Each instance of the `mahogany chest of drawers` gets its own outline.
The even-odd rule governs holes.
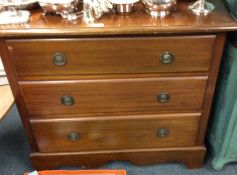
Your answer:
[[[11,86],[31,147],[31,157],[33,165],[38,169],[53,168],[59,166],[78,166],[93,167],[99,166],[109,161],[120,160],[130,161],[136,164],[147,164],[173,161],[185,163],[189,168],[196,168],[202,165],[206,150],[204,143],[204,139],[218,71],[225,40],[226,31],[237,30],[237,25],[230,17],[221,3],[217,1],[215,4],[217,8],[210,16],[198,18],[181,10],[188,4],[180,1],[179,10],[173,15],[164,20],[165,26],[159,19],[155,20],[141,11],[127,17],[113,15],[112,18],[106,16],[100,21],[106,25],[102,28],[88,27],[83,24],[69,24],[55,17],[42,18],[39,12],[33,13],[31,21],[27,26],[1,26],[0,51]]]

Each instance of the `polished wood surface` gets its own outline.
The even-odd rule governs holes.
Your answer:
[[[173,115],[160,115],[128,116],[122,116],[118,118],[110,117],[99,119],[84,119],[68,120],[64,119],[60,120],[50,120],[42,122],[37,121],[32,123],[33,132],[34,132],[38,146],[40,152],[63,152],[86,151],[106,150],[129,149],[169,147],[190,146],[195,146],[199,121],[200,119],[200,114],[175,114]],[[79,134],[80,140],[72,141],[67,138],[71,132],[75,132]],[[158,129],[168,129],[168,135],[165,137],[158,137]]]
[[[58,76],[53,75],[49,75],[41,76],[35,75],[33,76],[29,75],[23,76],[19,78],[19,81],[23,82],[24,80],[25,82],[32,81],[32,82],[39,81],[67,81],[88,80],[92,80],[111,79],[121,79],[138,78],[154,78],[163,77],[161,78],[168,77],[206,77],[210,74],[207,72],[175,72],[177,73],[172,72],[166,73],[141,73],[131,74],[133,73],[125,74],[109,74],[81,75],[56,75]]]
[[[115,14],[105,15],[94,25],[86,25],[79,20],[73,23],[69,23],[59,17],[51,16],[42,17],[42,11],[34,11],[29,23],[25,25],[0,25],[0,52],[9,81],[32,151],[31,157],[34,166],[39,169],[46,168],[54,168],[58,166],[100,166],[110,161],[119,160],[126,160],[139,165],[175,161],[184,163],[190,168],[196,168],[202,165],[205,153],[204,140],[217,77],[227,31],[237,30],[237,24],[230,16],[220,0],[214,1],[216,8],[212,13],[206,16],[196,16],[186,11],[188,3],[179,0],[177,10],[165,18],[161,19],[155,19],[145,13],[140,5],[136,5],[136,12],[128,16],[122,16]],[[68,58],[68,63],[60,68],[52,64],[52,54],[56,52],[63,52]],[[159,61],[160,53],[167,51],[175,52],[175,61],[169,65],[161,65]],[[168,137],[156,140],[154,133],[158,127],[167,127],[170,131]],[[78,142],[70,143],[66,140],[68,132],[79,132],[83,135]],[[76,102],[71,106],[64,106],[61,101],[61,96],[72,95]],[[161,91],[170,93],[170,100],[166,103],[158,103],[157,98]],[[81,140],[85,144],[79,144]]]
[[[212,65],[209,71],[209,78],[208,83],[206,88],[206,92],[203,106],[205,106],[204,110],[203,111],[203,118],[200,122],[199,135],[198,140],[198,144],[201,145],[203,144],[203,141],[205,138],[207,127],[209,117],[213,98],[216,85],[216,83],[219,71],[221,60],[225,44],[226,38],[226,33],[220,33],[217,38],[214,45],[213,50],[213,54]]]
[[[203,165],[203,161],[205,156],[206,148],[202,146],[197,147],[181,147],[165,148],[147,149],[117,150],[95,151],[86,152],[58,153],[31,153],[31,159],[34,167],[38,169],[50,169],[60,167],[61,165],[68,166],[79,166],[89,168],[94,168],[102,166],[107,163],[112,161],[119,160],[124,160],[132,163],[138,165],[142,165],[162,163],[171,162],[183,163],[189,168],[199,168]]]
[[[118,38],[82,39],[75,39],[67,40],[63,39],[26,40],[7,40],[7,42],[15,68],[19,78],[26,80],[30,76],[43,76],[39,79],[47,79],[47,76],[53,76],[57,79],[62,76],[71,75],[84,75],[125,74],[137,73],[188,72],[203,72],[208,71],[211,63],[212,49],[215,39],[215,35],[200,36],[161,37]],[[62,66],[58,66],[53,63],[53,57],[54,53],[61,53],[65,56],[67,60],[66,64]],[[167,52],[172,53],[174,57],[174,61],[168,65],[161,62],[161,56]]]
[[[99,113],[103,112],[106,116],[106,113],[122,113],[139,111],[140,112],[154,112],[178,110],[197,110],[202,108],[203,101],[207,79],[207,77],[178,77],[176,78],[169,77],[165,78],[148,78],[120,79],[98,80],[67,81],[43,82],[20,82],[20,86],[29,115],[48,115],[65,114],[65,118],[69,114],[88,114]],[[74,99],[74,104],[70,106],[63,105],[60,99],[64,96],[72,96]],[[170,100],[166,103],[162,103],[157,100],[159,94],[164,92],[169,94]]]
[[[187,11],[187,8],[191,1],[179,1],[176,10],[166,17],[162,19],[153,18],[146,13],[145,13],[144,9],[140,4],[135,7],[135,12],[128,16],[123,16],[115,14],[104,15],[95,25],[88,25],[82,22],[80,19],[71,23],[59,17],[51,16],[42,17],[42,11],[32,11],[32,15],[29,24],[13,25],[0,25],[0,37],[41,37],[80,36],[97,35],[95,36],[106,35],[131,35],[146,34],[150,35],[165,34],[172,34],[203,32],[224,32],[237,30],[237,24],[230,15],[221,0],[211,0],[215,6],[215,10],[207,16],[196,16]]]
[[[9,85],[2,85],[4,86],[0,86],[0,121],[4,118],[7,113],[11,108],[14,103],[14,99]]]
[[[28,141],[30,144],[30,148],[32,152],[37,152],[38,150],[31,128],[29,120],[28,115],[22,95],[20,91],[19,85],[17,79],[16,73],[13,65],[11,61],[7,46],[4,40],[0,40],[0,54],[4,67],[11,89],[13,95],[19,112],[22,121],[23,127],[24,125],[25,134],[27,135]]]
[[[67,144],[63,144],[65,150],[62,149],[64,153],[57,152],[49,141],[56,142],[54,139],[57,135],[61,136],[66,134],[65,126],[64,122],[71,124],[66,127],[72,126],[77,129],[76,123],[82,123],[79,121],[89,121],[87,126],[99,127],[98,121],[102,120],[106,121],[110,119],[114,121],[120,118],[122,113],[121,109],[131,109],[131,106],[125,106],[128,104],[137,104],[139,107],[133,106],[137,114],[132,114],[127,110],[132,122],[138,121],[134,117],[141,116],[152,111],[152,110],[140,110],[139,105],[143,105],[148,108],[153,105],[148,99],[159,90],[169,89],[173,94],[179,94],[180,100],[176,105],[180,107],[175,110],[175,105],[159,109],[165,109],[162,114],[168,118],[166,114],[177,116],[177,109],[184,112],[188,109],[190,114],[195,112],[203,112],[200,118],[196,115],[195,124],[188,123],[195,117],[185,117],[184,121],[180,123],[182,116],[178,116],[176,122],[167,121],[167,125],[174,126],[170,128],[176,131],[182,125],[188,122],[187,125],[196,130],[195,132],[187,132],[194,135],[188,139],[186,144],[190,146],[180,152],[180,147],[172,146],[173,143],[179,142],[179,137],[175,134],[175,141],[169,143],[164,143],[162,149],[154,148],[145,149],[141,142],[139,146],[140,150],[135,148],[127,150],[128,146],[133,146],[132,142],[122,145],[112,147],[113,151],[105,150],[98,151],[95,147],[93,152],[77,152],[75,158],[78,159],[78,154],[83,155],[87,162],[86,165],[91,167],[90,155],[101,155],[100,161],[93,166],[101,165],[112,159],[120,160],[129,160],[134,163],[141,164],[153,163],[171,161],[177,161],[186,163],[191,168],[200,167],[205,153],[205,149],[199,149],[184,158],[184,153],[190,152],[194,146],[203,146],[203,137],[205,133],[208,117],[206,112],[210,111],[211,100],[214,91],[215,83],[225,36],[224,32],[223,34],[218,34],[212,49],[212,62],[208,71],[204,72],[166,73],[139,74],[117,74],[120,76],[109,75],[103,79],[98,78],[94,79],[92,75],[81,79],[76,76],[75,80],[65,81],[57,81],[52,78],[50,79],[54,81],[21,81],[17,76],[17,72],[13,65],[13,61],[10,56],[11,48],[6,49],[5,41],[2,41],[4,61],[7,66],[11,65],[10,76],[15,75],[13,89],[16,84],[17,92],[20,92],[17,104],[22,105],[20,111],[27,115],[22,115],[23,120],[30,140],[33,152],[32,156],[33,164],[38,168],[42,168],[47,166],[41,161],[55,160],[56,163],[48,163],[48,167],[54,167],[60,165],[83,165],[85,162],[80,160],[76,163],[69,161],[65,158],[75,153],[69,153]],[[61,106],[61,92],[68,92],[79,93],[73,106],[66,106],[70,108],[76,106],[83,93],[88,105],[94,104],[87,108],[87,112],[79,116],[79,112],[74,110],[82,109],[80,105],[76,108],[72,110],[62,110]],[[49,128],[52,127],[51,131],[57,131],[47,136],[47,130],[43,129],[33,130],[35,124],[40,128],[45,125]],[[41,146],[45,144],[45,140],[36,135],[43,132],[47,141],[43,150]],[[144,155],[147,159],[130,159],[131,155],[136,156]],[[100,116],[92,115],[88,114],[88,111],[94,108],[94,113],[100,112]],[[104,149],[111,149],[106,142],[98,142],[104,145]],[[97,97],[94,101],[88,96],[88,92]],[[137,96],[147,100],[146,102],[140,101],[136,101]],[[199,108],[185,108],[196,103]],[[152,107],[154,113],[162,113],[162,111]],[[118,125],[114,123],[114,128],[121,126],[125,127],[127,123]],[[107,132],[103,131],[101,135],[106,136],[111,132]],[[110,108],[115,115],[108,116]],[[118,156],[122,152],[127,152],[122,157]],[[98,105],[105,105],[103,111]],[[166,144],[171,145],[170,149],[165,148]],[[135,134],[143,134],[142,130]],[[137,123],[145,128],[142,123],[136,122]],[[188,100],[183,104],[182,99]],[[119,103],[115,103],[122,99],[125,99]],[[113,103],[108,102],[109,97]],[[102,128],[109,127],[104,124]],[[118,133],[117,138],[122,137]],[[59,156],[57,162],[55,156]],[[153,156],[161,156],[159,159]],[[65,93],[62,95],[69,95],[71,94]],[[144,123],[148,122],[147,117]],[[29,118],[31,123],[28,126]],[[85,142],[90,143],[86,138]],[[219,48],[219,52],[214,51]],[[98,96],[98,92],[103,93]],[[55,105],[55,100],[59,103]],[[169,103],[174,99],[172,97]],[[81,103],[82,106],[87,103]],[[79,127],[83,128],[84,124]],[[181,96],[189,98],[181,98]],[[33,104],[33,108],[29,107]],[[111,131],[109,128],[105,130]],[[121,96],[121,91],[124,96]],[[119,96],[112,96],[115,94]],[[103,99],[101,104],[101,97]],[[139,96],[136,95],[140,92]]]

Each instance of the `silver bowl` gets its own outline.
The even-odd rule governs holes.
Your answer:
[[[113,7],[114,5],[113,9],[114,8],[116,12],[121,13],[129,13],[133,11],[134,5],[135,4],[114,4]]]
[[[135,4],[141,0],[110,0],[113,4],[113,9],[117,12],[121,14],[127,14],[133,11],[134,9]]]
[[[146,12],[152,16],[157,17],[163,17],[168,15],[169,13],[170,15],[170,11],[173,10],[177,2],[177,0],[142,0],[143,5],[145,8]]]
[[[124,14],[122,13],[129,13],[133,11],[134,9],[134,3],[130,3],[132,4],[113,4],[113,8],[114,8],[116,12]]]
[[[69,20],[74,20],[78,18],[78,15],[82,15],[83,1],[81,0],[62,0],[64,1],[56,0],[40,0],[38,1],[40,5],[44,12],[44,15],[49,14],[55,14],[60,15],[64,18],[68,19]]]

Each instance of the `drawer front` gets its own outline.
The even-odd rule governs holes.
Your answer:
[[[60,79],[59,75],[90,75],[113,74],[147,73],[178,72],[193,72],[208,71],[211,61],[213,44],[215,40],[215,35],[211,35],[209,36],[196,36],[166,37],[129,38],[93,39],[67,39],[27,40],[8,40],[7,43],[10,49],[11,57],[19,78],[24,78],[32,76],[46,76],[55,76],[55,79]]]
[[[118,117],[108,117],[96,119],[96,118],[91,119],[72,120],[65,120],[41,121],[33,121],[32,126],[38,146],[40,152],[63,152],[102,150],[125,149],[153,148],[162,147],[194,146],[196,142],[200,117],[199,114],[174,114],[172,115],[135,116],[137,117],[126,116]]]
[[[34,82],[36,83],[28,82],[20,82],[20,86],[27,109],[29,114],[34,115],[59,115],[74,114],[116,113],[129,112],[153,112],[183,110],[198,110],[202,108],[203,101],[207,79],[207,77],[181,77],[173,78],[145,78],[123,79],[91,80],[74,81]]]

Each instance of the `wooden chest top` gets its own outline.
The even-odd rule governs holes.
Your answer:
[[[94,35],[98,36],[103,35],[130,35],[147,34],[151,35],[164,34],[192,33],[221,32],[232,31],[237,30],[237,24],[230,15],[221,0],[212,0],[215,6],[215,10],[210,14],[206,16],[197,16],[190,13],[187,10],[190,1],[179,1],[178,5],[175,11],[168,16],[162,19],[154,19],[144,11],[143,7],[139,3],[135,8],[135,12],[128,16],[123,16],[115,14],[111,14],[105,15],[93,25],[89,25],[85,24],[80,20],[75,21],[72,23],[67,22],[60,17],[50,16],[42,17],[42,11],[33,11],[29,24],[23,25],[5,25],[0,26],[0,37],[47,37],[66,36],[70,37],[75,36],[83,36]]]

